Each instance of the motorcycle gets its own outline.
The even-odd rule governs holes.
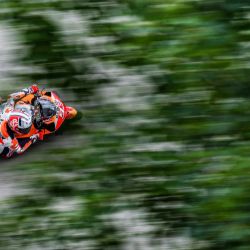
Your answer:
[[[32,136],[39,134],[39,139],[42,140],[44,136],[55,132],[59,130],[65,120],[74,119],[77,115],[77,111],[75,108],[66,105],[55,91],[49,91],[43,90],[33,95],[31,94],[26,96],[20,99],[21,101],[30,98],[35,98],[34,105],[29,104],[25,104],[22,108],[26,108],[32,114],[33,118],[33,124],[28,134],[17,134],[16,137],[19,143],[23,149],[23,153],[27,149],[33,144],[33,140],[31,140]],[[54,130],[52,131],[42,127],[43,108],[39,101],[43,95],[49,96],[50,100],[54,105],[56,111],[54,118]],[[8,100],[0,105],[0,122],[4,120],[6,113],[8,113],[10,108],[10,100]],[[18,103],[13,106],[18,109]]]
[[[52,91],[48,92],[49,91],[42,91],[42,92],[35,95],[35,96],[38,101],[35,103],[34,108],[34,120],[35,122],[32,127],[29,133],[24,135],[17,135],[17,138],[28,138],[33,135],[39,132],[40,125],[39,124],[41,121],[41,117],[43,113],[43,111],[40,104],[39,103],[39,97],[43,96],[45,93],[50,96],[52,103],[54,103],[56,109],[55,122],[54,120],[55,126],[55,130],[52,132],[46,129],[42,129],[42,131],[40,131],[43,135],[47,135],[52,133],[58,131],[61,126],[65,120],[67,120],[75,118],[77,114],[77,110],[71,106],[67,106],[60,98],[56,92]]]

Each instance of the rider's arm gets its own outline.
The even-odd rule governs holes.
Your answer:
[[[30,87],[22,89],[21,91],[14,93],[12,93],[9,97],[9,98],[14,100],[15,101],[19,100],[25,96],[29,94],[35,94],[40,91],[39,90],[39,89],[37,85],[31,85]]]

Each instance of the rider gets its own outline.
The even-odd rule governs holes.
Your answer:
[[[5,145],[9,145],[10,152],[14,151],[18,152],[22,152],[27,149],[30,145],[38,139],[42,141],[44,135],[55,131],[60,126],[64,119],[71,119],[76,116],[77,112],[73,107],[65,106],[57,100],[57,96],[53,92],[47,91],[40,91],[36,84],[15,93],[11,94],[7,102],[4,107],[4,112],[0,115],[2,130],[0,127],[0,140],[2,137],[2,144],[0,143],[0,154],[1,152],[1,146]],[[12,118],[11,113],[12,111],[19,112],[16,117]],[[31,117],[31,126],[28,127],[27,116]],[[27,124],[26,128],[18,128],[23,124]],[[10,131],[5,134],[4,131]],[[24,118],[25,114],[27,118]]]

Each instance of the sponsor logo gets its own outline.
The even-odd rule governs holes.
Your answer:
[[[18,125],[18,119],[17,118],[13,118],[10,122],[10,126],[13,128],[16,128]]]
[[[55,99],[56,109],[57,107],[57,113],[56,117],[58,117],[58,116],[62,118],[64,118],[64,106],[63,105],[59,100]]]

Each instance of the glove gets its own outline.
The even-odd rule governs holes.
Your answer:
[[[23,151],[20,145],[19,144],[17,139],[15,137],[12,141],[12,146],[11,144],[10,150],[15,152],[19,154],[23,153]]]
[[[35,135],[30,136],[30,141],[31,139],[32,143],[34,143],[38,140],[39,136],[38,132],[37,134],[33,134]]]
[[[5,147],[11,147],[12,145],[12,139],[9,137],[7,138],[2,139],[3,143]]]
[[[35,94],[40,91],[39,90],[38,86],[34,84],[35,85],[33,85],[28,88],[29,94]]]

